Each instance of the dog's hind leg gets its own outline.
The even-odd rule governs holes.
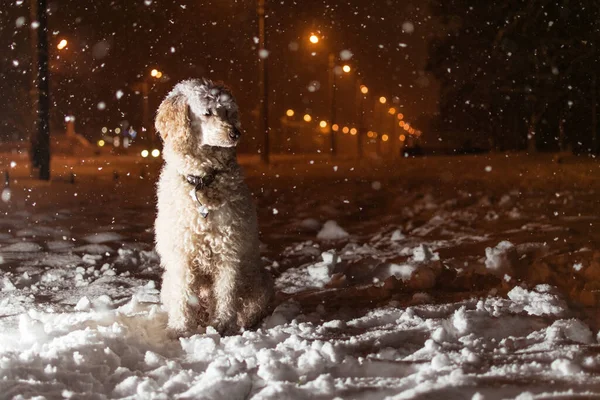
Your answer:
[[[248,278],[244,279],[244,285],[242,289],[242,293],[239,299],[240,302],[238,314],[238,325],[244,328],[250,328],[258,324],[260,321],[269,311],[270,304],[274,294],[274,287],[272,275],[267,271],[262,268],[259,273]]]

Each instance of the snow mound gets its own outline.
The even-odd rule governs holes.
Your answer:
[[[38,252],[42,250],[42,246],[36,243],[32,242],[19,242],[0,248],[0,252]]]
[[[552,287],[548,285],[537,285],[532,292],[519,286],[514,287],[507,295],[514,303],[512,308],[513,312],[525,312],[529,314],[538,316],[551,315],[559,316],[565,313],[567,309],[567,305],[557,294],[553,293]]]
[[[346,238],[350,235],[347,232],[337,224],[337,222],[332,220],[328,220],[323,226],[321,230],[317,233],[317,238],[321,240],[338,240]]]
[[[95,244],[99,244],[108,242],[119,241],[125,238],[122,235],[114,232],[101,232],[85,236],[83,239],[89,243]]]
[[[304,267],[296,268],[291,268],[285,271],[276,281],[276,287],[286,293],[296,293],[307,289],[322,288],[331,280],[332,273],[336,265],[341,259],[333,250],[321,253],[322,261]]]
[[[518,258],[517,252],[515,247],[510,241],[503,241],[493,248],[489,247],[485,249],[486,257],[485,264],[487,269],[494,274],[500,276],[504,276],[505,274],[512,275],[513,273],[513,267],[516,265]]]
[[[413,249],[413,260],[417,262],[424,262],[437,261],[440,259],[439,254],[434,252],[425,244],[421,244]]]

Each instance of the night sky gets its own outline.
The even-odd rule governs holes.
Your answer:
[[[136,126],[141,122],[141,97],[132,90],[135,83],[148,78],[151,68],[158,68],[169,77],[169,81],[153,82],[150,110],[155,110],[160,100],[177,81],[193,77],[205,77],[226,82],[233,89],[242,110],[243,122],[249,132],[255,131],[254,116],[258,109],[257,2],[249,0],[187,1],[174,2],[151,0],[95,1],[63,0],[49,2],[52,101],[53,129],[60,129],[65,114],[72,113],[78,117],[78,132],[92,139],[99,137],[101,126],[114,127],[124,120]],[[345,2],[308,0],[296,1],[267,1],[268,11],[267,23],[271,126],[275,130],[279,129],[278,121],[288,108],[295,109],[298,115],[308,112],[317,118],[327,119],[327,53],[350,50],[354,56],[348,62],[354,71],[338,81],[339,122],[353,123],[357,71],[370,90],[368,106],[372,107],[378,96],[397,97],[399,109],[412,121],[420,115],[435,113],[437,106],[437,88],[431,77],[423,73],[433,23],[424,2],[380,0],[374,6],[372,1],[350,0]],[[30,24],[28,1],[4,0],[0,18],[0,37],[3,98],[18,98],[20,91],[27,90],[30,81],[28,32]],[[312,32],[322,37],[319,44],[311,45],[307,39]],[[55,46],[63,38],[70,42],[65,50],[59,52]],[[313,81],[321,87],[312,93],[308,88]],[[107,106],[104,110],[97,109],[100,102]],[[123,91],[123,96],[117,99],[117,91]]]

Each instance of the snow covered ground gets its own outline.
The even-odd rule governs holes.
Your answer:
[[[4,190],[0,204],[0,398],[153,399],[399,399],[600,398],[600,348],[598,344],[600,288],[600,240],[598,206],[600,184],[598,163],[570,158],[556,164],[550,156],[498,155],[493,156],[407,159],[395,163],[331,161],[321,158],[282,158],[269,170],[242,159],[259,208],[263,261],[277,279],[277,307],[258,329],[222,338],[209,326],[193,337],[169,340],[164,329],[166,316],[159,306],[160,268],[153,248],[154,182],[160,162],[130,158],[85,159],[55,158],[55,177],[50,184],[29,180],[23,158],[0,156],[0,169],[10,171],[10,191]]]

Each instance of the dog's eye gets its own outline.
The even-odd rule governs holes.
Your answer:
[[[204,114],[204,116],[205,116],[207,117],[212,115],[212,112],[210,110],[206,110]]]

